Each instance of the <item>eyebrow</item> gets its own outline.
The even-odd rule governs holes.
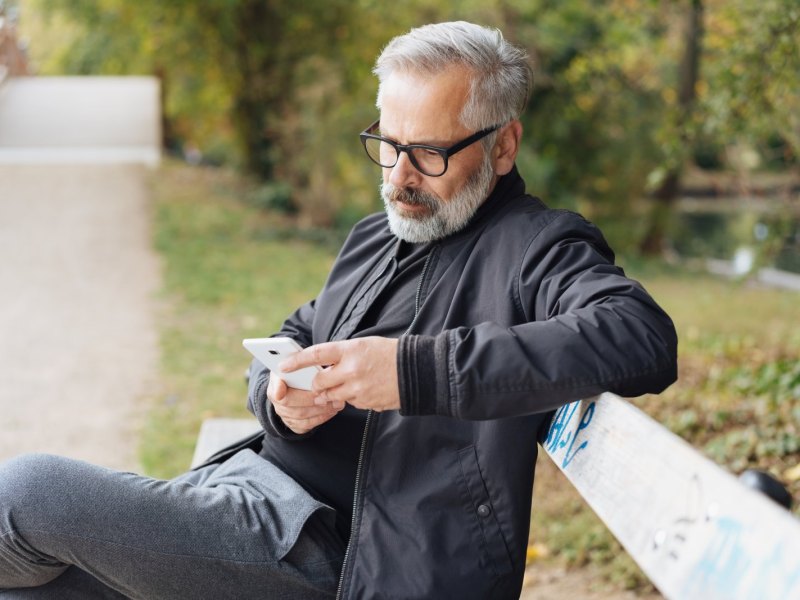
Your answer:
[[[414,141],[406,144],[402,144],[394,137],[383,130],[379,123],[378,130],[380,133],[381,137],[384,137],[396,143],[403,145],[412,145],[433,146],[441,148],[446,148],[456,142],[448,141],[446,142],[438,140],[430,141]]]

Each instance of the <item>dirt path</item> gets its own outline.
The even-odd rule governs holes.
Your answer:
[[[46,451],[83,459],[116,468],[133,469],[138,466],[135,434],[143,398],[154,384],[158,358],[153,296],[158,286],[158,262],[151,248],[144,168],[132,166],[85,166],[0,166],[0,386],[0,460],[21,452]]]
[[[638,593],[616,589],[610,584],[601,580],[600,576],[591,567],[569,570],[548,565],[539,565],[535,563],[528,567],[520,600],[663,600],[662,596],[655,592],[648,592]]]

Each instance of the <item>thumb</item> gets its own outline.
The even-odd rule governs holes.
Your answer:
[[[271,383],[273,388],[273,400],[278,401],[282,401],[288,392],[288,387],[286,383],[280,378],[274,375],[272,375]]]

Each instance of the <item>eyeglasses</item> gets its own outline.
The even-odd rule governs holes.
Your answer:
[[[391,168],[397,164],[401,152],[405,152],[415,168],[425,175],[433,177],[442,176],[447,170],[449,157],[483,138],[498,129],[501,125],[496,125],[482,130],[466,138],[447,148],[421,144],[402,145],[376,134],[379,129],[380,120],[377,120],[359,135],[368,156],[372,161],[384,168]]]

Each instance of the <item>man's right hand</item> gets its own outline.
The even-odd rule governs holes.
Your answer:
[[[272,403],[278,415],[289,429],[295,433],[300,434],[306,433],[325,422],[329,420],[344,408],[344,402],[327,402],[322,405],[315,404],[314,399],[316,395],[312,392],[289,387],[283,380],[272,374],[267,391],[267,397]]]

